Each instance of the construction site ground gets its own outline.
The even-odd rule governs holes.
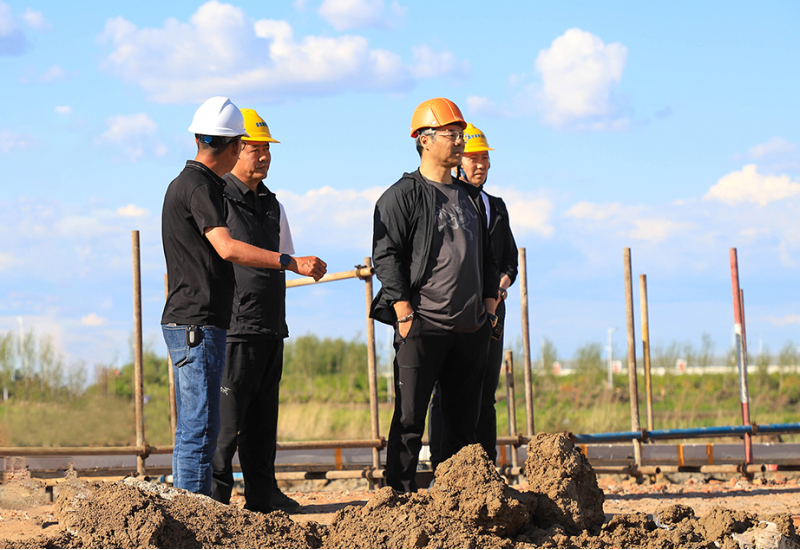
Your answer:
[[[520,484],[506,486],[474,450],[457,455],[451,469],[437,474],[437,487],[422,490],[415,497],[398,497],[389,490],[369,491],[364,480],[308,481],[283,488],[285,492],[301,504],[301,512],[287,516],[277,512],[272,520],[250,520],[250,513],[238,510],[245,504],[242,496],[235,494],[229,511],[207,518],[225,518],[242,533],[282,533],[274,539],[255,534],[248,538],[225,538],[225,534],[210,538],[168,539],[162,526],[148,531],[148,525],[158,523],[149,516],[134,530],[132,519],[122,522],[138,533],[151,533],[151,539],[98,539],[103,529],[119,537],[115,504],[129,498],[127,491],[137,490],[126,513],[132,517],[153,509],[148,499],[172,498],[155,484],[94,484],[91,495],[81,494],[87,484],[78,479],[59,486],[63,497],[52,503],[37,480],[17,480],[0,485],[0,547],[160,547],[158,540],[170,540],[175,547],[240,547],[252,544],[275,547],[504,547],[508,548],[557,547],[698,547],[798,547],[793,527],[800,526],[800,483],[790,474],[771,472],[753,477],[676,474],[638,480],[621,476],[597,476],[564,441],[543,441],[538,456],[529,455],[530,464],[543,464],[541,452],[563,464],[578,461],[569,477],[555,471],[552,480],[544,480],[552,465],[539,472],[527,464],[527,477],[519,477]],[[761,546],[742,543],[739,534],[758,525],[775,520],[786,536]],[[183,524],[189,530],[195,529],[190,518],[202,516],[217,504],[200,500],[185,506]],[[550,503],[562,509],[548,512],[540,496],[538,508],[526,501],[525,494],[551,495]],[[700,539],[676,538],[681,526],[699,532]],[[592,508],[592,501],[601,503],[600,519]],[[552,481],[572,483],[554,491]],[[469,507],[472,502],[484,503],[479,513]],[[557,528],[549,527],[564,509]],[[655,531],[665,533],[661,539],[652,538]],[[594,498],[591,491],[602,492],[602,498]]]

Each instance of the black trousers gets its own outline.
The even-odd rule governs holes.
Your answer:
[[[228,342],[226,348],[226,362],[222,380],[220,401],[221,427],[217,442],[217,447],[212,463],[213,473],[211,498],[228,505],[234,483],[232,461],[237,448],[245,484],[246,509],[265,513],[272,511],[271,501],[275,480],[275,467],[279,397],[279,388],[282,372],[284,340],[273,340],[246,342]]]
[[[479,404],[491,326],[487,321],[477,332],[469,334],[455,333],[433,326],[420,316],[416,316],[406,338],[401,338],[396,332],[394,345],[396,352],[394,367],[396,399],[387,448],[386,476],[388,484],[399,492],[414,492],[418,489],[415,480],[428,406],[434,385],[438,380],[441,390],[441,408],[445,434],[442,444],[442,460],[448,458],[465,446],[476,442],[475,431],[478,420]]]
[[[497,454],[497,437],[496,394],[503,362],[503,336],[498,340],[490,338],[480,401],[480,410],[476,433],[477,442],[481,444],[491,460],[496,462]],[[440,389],[438,383],[434,389],[430,404],[429,417],[429,443],[432,466],[435,468],[442,460],[442,444],[444,433],[440,399]],[[498,304],[496,312],[500,322],[504,322],[506,313],[505,302],[501,300]]]

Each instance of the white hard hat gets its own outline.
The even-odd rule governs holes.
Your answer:
[[[205,101],[195,112],[192,123],[188,129],[191,133],[211,136],[234,137],[240,136],[249,137],[244,126],[244,119],[239,109],[227,97],[215,96]]]

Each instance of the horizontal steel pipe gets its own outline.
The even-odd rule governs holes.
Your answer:
[[[592,434],[569,434],[573,441],[584,444],[589,443],[628,441],[632,439],[645,440],[688,439],[693,438],[739,436],[746,434],[773,433],[791,433],[800,432],[800,423],[788,423],[786,424],[778,424],[706,427],[658,430],[635,432],[637,431],[615,432]]]
[[[309,285],[353,278],[363,279],[374,274],[374,269],[371,267],[360,267],[350,271],[333,273],[327,274],[318,281],[316,281],[311,277],[305,277],[293,279],[286,279],[286,285],[287,288]]]
[[[145,449],[135,446],[115,446],[111,447],[0,447],[0,456],[76,456],[123,455],[136,455],[149,454],[149,449]]]
[[[386,442],[384,438],[378,439],[350,440],[315,441],[297,442],[277,442],[277,450],[295,450],[318,449],[332,449],[373,448],[381,449],[385,446]]]

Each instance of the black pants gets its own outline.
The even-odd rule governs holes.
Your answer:
[[[399,492],[415,492],[417,488],[415,479],[427,411],[434,384],[438,381],[441,389],[441,406],[445,435],[442,445],[442,460],[448,458],[465,446],[476,442],[475,431],[478,419],[478,408],[491,328],[487,321],[477,332],[469,334],[455,333],[433,326],[418,315],[413,322],[407,337],[403,340],[396,332],[394,345],[396,352],[394,366],[396,401],[388,439],[386,473],[388,484]]]
[[[281,339],[249,342],[228,342],[226,348],[226,362],[222,380],[220,402],[221,428],[213,461],[212,498],[225,504],[229,503],[234,482],[232,460],[238,446],[239,459],[245,482],[245,509],[262,512],[272,512],[271,500],[275,479],[275,463],[279,398],[279,388],[282,371],[284,341]]]
[[[497,454],[497,448],[496,444],[497,434],[496,400],[495,396],[499,381],[503,360],[503,336],[498,340],[490,338],[480,402],[480,412],[476,432],[477,442],[481,444],[491,460],[496,462]],[[434,389],[430,404],[429,419],[429,441],[431,460],[434,469],[442,460],[442,444],[444,433],[440,400],[440,389],[438,383]],[[498,304],[496,314],[502,323],[505,319],[505,302],[501,300]]]

